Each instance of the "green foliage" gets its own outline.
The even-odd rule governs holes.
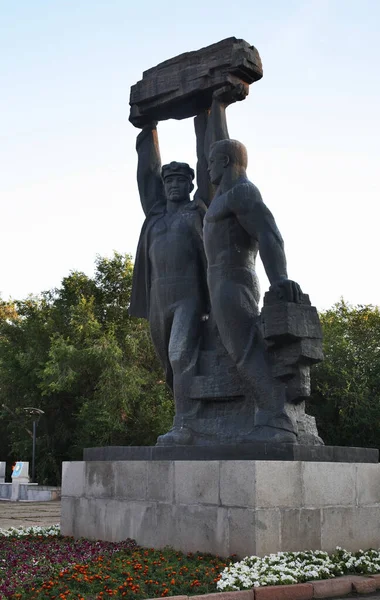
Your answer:
[[[106,445],[153,445],[158,435],[170,427],[173,410],[172,401],[164,383],[162,372],[151,343],[147,323],[143,320],[131,318],[128,313],[133,267],[130,257],[115,253],[111,259],[97,257],[94,279],[76,271],[64,278],[60,288],[12,304],[0,303],[0,406],[4,403],[14,412],[14,416],[4,409],[0,413],[0,449],[6,458],[30,460],[31,440],[24,428],[31,429],[31,423],[22,408],[28,406],[35,406],[45,411],[39,422],[37,433],[37,478],[40,483],[60,481],[61,460],[81,460],[83,447]]]
[[[325,361],[314,368],[312,374],[312,397],[309,411],[316,416],[320,434],[326,444],[374,447],[380,447],[380,309],[372,306],[362,306],[352,307],[342,300],[331,309],[320,314],[324,335],[324,347]]]
[[[151,342],[147,323],[143,320],[131,318],[128,314],[133,268],[130,257],[115,253],[111,259],[97,257],[94,278],[75,271],[63,280],[60,288],[18,301],[10,302],[0,301],[0,457],[10,462],[22,459],[31,461],[31,420],[22,408],[34,405],[44,411],[37,428],[37,478],[40,483],[56,483],[60,481],[61,461],[82,459],[83,447],[107,445],[154,445],[157,436],[169,429],[173,414],[173,404]],[[314,368],[312,375],[312,394],[308,411],[316,416],[320,433],[326,444],[380,447],[380,310],[371,306],[352,307],[342,301],[320,315],[323,328],[325,361]]]

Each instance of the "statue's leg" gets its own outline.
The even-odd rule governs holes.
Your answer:
[[[171,336],[169,346],[169,359],[171,363],[174,375],[174,393],[176,405],[176,412],[180,415],[185,415],[193,410],[193,403],[189,398],[189,387],[199,353],[201,328],[202,309],[203,305],[197,297],[192,296],[183,300],[176,308],[173,319]]]
[[[164,308],[164,304],[159,300],[162,300],[160,290],[152,288],[152,301],[155,294],[155,299],[151,303],[149,318],[149,322],[152,341],[156,352],[164,369],[166,381],[166,383],[173,392],[173,373],[169,358],[169,351],[168,353],[172,321],[173,318],[170,310]]]
[[[257,303],[258,290],[254,275],[248,269],[234,269],[229,272],[225,269],[221,271],[211,269],[209,273],[209,284],[212,312],[223,344],[231,357],[248,388],[252,390],[255,399],[256,409],[255,424],[262,428],[271,428],[285,430],[293,435],[295,427],[285,410],[285,387],[278,382],[272,377],[270,364],[263,343],[258,325],[259,319],[259,311]]]
[[[157,445],[187,445],[192,443],[193,437],[192,431],[188,426],[188,419],[193,417],[196,410],[196,404],[189,398],[189,392],[191,381],[199,352],[202,310],[204,303],[194,296],[180,301],[175,306],[168,351],[171,367],[173,371],[173,391],[175,406],[175,415],[173,427],[167,434],[159,437],[157,441]]]

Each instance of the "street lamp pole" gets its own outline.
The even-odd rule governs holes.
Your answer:
[[[37,424],[36,420],[33,420],[33,431],[32,450],[32,483],[36,482],[35,481],[35,459],[36,439],[36,432]]]
[[[35,462],[36,440],[36,434],[37,426],[40,416],[45,413],[41,409],[30,407],[25,407],[24,409],[29,415],[35,417],[33,418],[32,443],[32,483],[36,482],[35,481]]]

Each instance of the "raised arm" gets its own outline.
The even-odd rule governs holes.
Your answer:
[[[197,142],[197,181],[198,189],[195,197],[199,196],[204,201],[207,207],[209,206],[215,194],[216,187],[211,184],[208,173],[208,159],[211,146],[215,142],[224,139],[229,139],[226,116],[226,108],[227,104],[221,101],[218,96],[214,93],[211,110],[195,117],[195,127]]]
[[[244,100],[248,94],[249,90],[249,85],[242,83],[232,84],[214,91],[211,108],[209,114],[205,138],[205,154],[208,159],[211,146],[214,143],[226,139],[230,139],[228,130],[226,114],[226,108],[234,102]]]
[[[241,83],[234,85],[226,86],[215,91],[213,94],[212,104],[210,110],[204,111],[195,117],[194,122],[196,137],[197,163],[197,191],[195,197],[201,198],[208,207],[215,193],[216,189],[209,181],[208,170],[208,159],[211,147],[213,143],[229,138],[226,114],[226,109],[230,104],[244,99],[248,93],[248,85]]]
[[[197,115],[194,120],[194,125],[196,137],[196,146],[197,160],[196,173],[197,189],[194,198],[202,200],[208,208],[216,190],[209,180],[208,171],[208,161],[205,152],[205,139],[209,116],[208,111],[204,111]]]
[[[206,156],[208,157],[212,143],[225,139],[229,139],[229,135],[226,116],[226,109],[229,103],[225,99],[225,95],[227,92],[226,88],[223,88],[214,92],[211,108],[209,113],[207,126],[204,143],[204,148]]]
[[[145,126],[137,137],[136,146],[138,157],[137,180],[141,203],[145,216],[149,213],[154,204],[161,202],[165,205],[165,200],[163,184],[161,176],[161,162],[157,132],[156,123],[152,123]]]

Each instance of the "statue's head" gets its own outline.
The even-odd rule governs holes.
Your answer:
[[[208,170],[211,183],[218,185],[221,181],[226,170],[229,169],[234,169],[238,171],[246,171],[248,159],[247,156],[247,151],[244,145],[238,141],[229,139],[216,141],[211,147],[208,162]]]
[[[166,197],[172,202],[179,202],[188,201],[190,194],[194,187],[193,183],[194,175],[193,169],[186,163],[172,161],[172,162],[163,166],[161,171]]]

